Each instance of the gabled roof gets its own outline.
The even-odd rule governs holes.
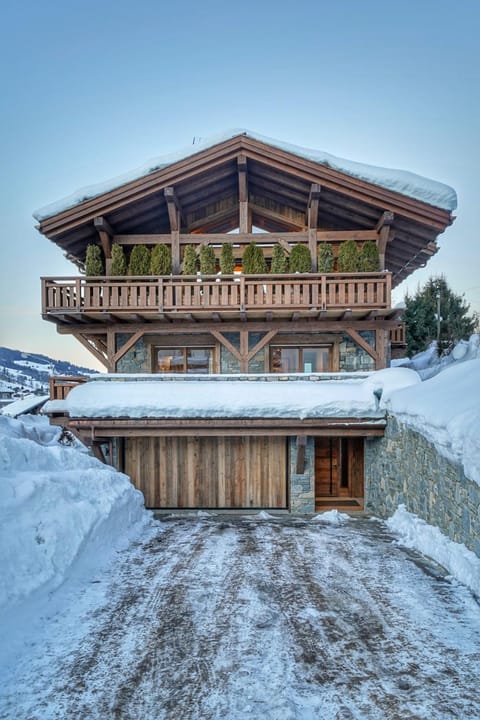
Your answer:
[[[387,268],[397,273],[400,279],[424,263],[436,250],[435,239],[452,221],[451,211],[456,207],[456,193],[447,186],[407,172],[373,167],[337,158],[326,153],[299,148],[262,137],[248,131],[238,130],[194,146],[188,150],[153,161],[127,176],[99,185],[84,189],[64,200],[37,211],[35,217],[40,221],[39,230],[61,247],[76,264],[82,266],[87,243],[99,241],[93,220],[97,217],[106,218],[116,234],[161,234],[170,232],[168,209],[164,194],[165,188],[173,186],[182,210],[182,224],[185,232],[225,233],[238,227],[238,162],[240,155],[247,166],[249,199],[254,225],[268,232],[300,230],[305,227],[305,215],[312,184],[321,185],[319,227],[334,230],[373,229],[385,210],[394,213],[395,240],[387,247]]]

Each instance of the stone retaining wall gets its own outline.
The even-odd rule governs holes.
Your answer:
[[[304,473],[300,474],[296,474],[297,452],[297,445],[296,438],[289,438],[289,456],[290,474],[289,481],[290,503],[290,509],[292,513],[315,513],[315,440],[312,436],[307,438],[305,450],[305,456]]]
[[[430,524],[436,526],[453,541],[463,543],[480,557],[480,486],[467,478],[460,465],[455,465],[439,454],[435,447],[421,434],[400,423],[393,417],[389,417],[384,437],[367,440],[365,444],[365,483],[366,510],[378,516],[385,518],[393,514],[399,504],[403,503],[408,511],[414,513]]]

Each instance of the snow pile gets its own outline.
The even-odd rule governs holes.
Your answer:
[[[451,461],[462,465],[466,476],[480,485],[480,359],[454,363],[442,372],[423,382],[389,394],[384,403],[386,408],[401,422],[419,432],[434,444],[439,453]]]
[[[415,515],[408,512],[404,505],[400,505],[392,517],[386,521],[388,528],[400,536],[400,544],[416,550],[429,557],[442,566],[456,579],[471,589],[476,595],[480,596],[480,559],[463,544],[456,543],[450,540],[436,527],[430,525]]]
[[[468,341],[460,340],[448,355],[438,356],[436,341],[433,341],[426,350],[410,358],[406,358],[392,361],[392,367],[400,367],[411,368],[418,372],[422,380],[426,380],[451,366],[453,364],[474,359],[480,359],[480,334],[473,334]]]
[[[170,154],[150,160],[135,170],[107,181],[80,189],[66,198],[37,210],[34,214],[34,218],[40,221],[125,184],[143,177],[235,137],[243,135],[314,162],[387,189],[452,212],[457,206],[457,196],[452,188],[444,184],[404,170],[381,168],[337,157],[328,153],[281,142],[244,129],[235,129],[209,138],[200,143]]]
[[[26,598],[36,591],[56,588],[75,571],[89,572],[94,570],[113,548],[123,541],[149,517],[143,510],[143,495],[133,488],[127,477],[100,462],[74,444],[70,447],[60,444],[61,429],[49,426],[46,418],[25,416],[21,421],[0,416],[0,580],[0,607],[10,606]]]
[[[346,514],[342,513],[335,509],[329,511],[317,514],[312,518],[310,522],[319,524],[334,525],[334,526],[343,525],[349,521],[350,517]]]
[[[391,393],[394,389],[418,382],[418,376],[413,370],[397,368],[354,379],[312,381],[298,379],[286,380],[252,377],[252,383],[245,379],[224,379],[220,376],[197,379],[162,380],[162,378],[135,376],[121,381],[97,379],[73,388],[65,401],[61,401],[62,407],[71,417],[190,418],[304,418],[336,417],[383,418],[384,412],[379,406],[379,398],[383,392]],[[45,412],[59,411],[58,400],[45,406]]]

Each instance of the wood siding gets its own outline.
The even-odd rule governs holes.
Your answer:
[[[279,437],[247,437],[139,437],[125,439],[125,471],[131,478],[137,488],[144,493],[146,507],[154,508],[287,508],[287,462],[286,439]]]

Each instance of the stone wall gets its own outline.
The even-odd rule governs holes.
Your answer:
[[[366,510],[384,518],[392,515],[402,502],[408,511],[414,513],[430,524],[436,526],[453,541],[464,544],[480,557],[480,486],[467,478],[460,465],[455,465],[439,454],[435,447],[422,435],[400,423],[393,417],[389,417],[384,437],[367,440],[365,444],[365,483]]]
[[[345,372],[366,371],[366,372],[375,370],[375,360],[347,334],[343,334],[339,349],[339,358],[340,370]],[[375,349],[375,331],[359,331],[360,336]]]
[[[290,489],[290,508],[292,513],[315,513],[315,441],[313,437],[308,437],[305,449],[305,457],[304,474],[296,474],[297,450],[296,438],[292,437],[289,441]]]
[[[146,373],[150,372],[150,364],[148,356],[148,350],[144,338],[141,338],[123,357],[118,360],[116,372],[121,373]],[[126,335],[120,334],[117,335],[117,350],[131,337],[131,333]]]

